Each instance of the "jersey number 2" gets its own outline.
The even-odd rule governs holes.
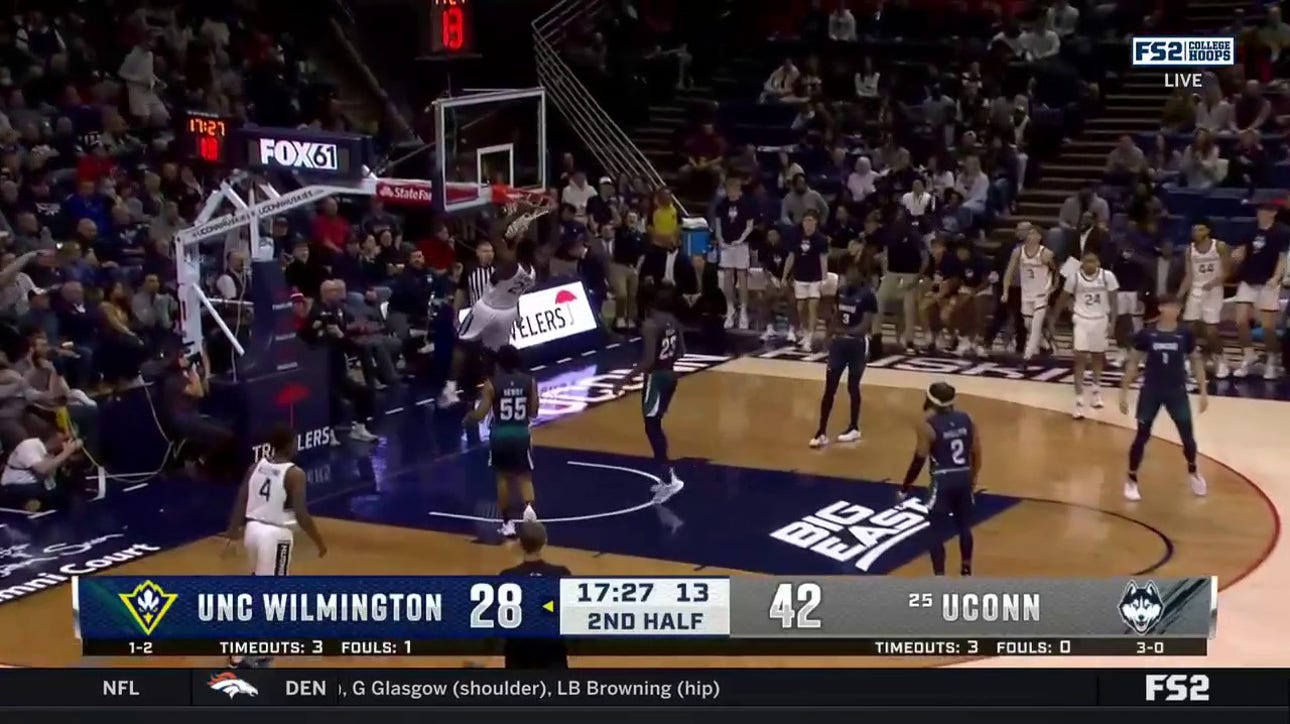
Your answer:
[[[950,445],[951,456],[952,462],[956,465],[967,465],[966,452],[966,444],[965,440],[960,438],[951,440]]]

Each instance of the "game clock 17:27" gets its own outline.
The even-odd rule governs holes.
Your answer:
[[[474,49],[474,0],[424,0],[430,5],[430,31],[429,44],[431,55],[448,56],[471,54]]]
[[[227,150],[228,140],[235,129],[234,121],[230,118],[219,115],[193,111],[189,111],[182,117],[179,132],[180,153],[186,158],[196,160],[213,165],[221,165],[227,163]]]

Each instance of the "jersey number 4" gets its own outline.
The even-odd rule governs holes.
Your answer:
[[[258,490],[258,495],[267,501],[271,496],[271,479],[266,476]]]

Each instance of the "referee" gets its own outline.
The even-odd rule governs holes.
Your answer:
[[[493,267],[495,254],[492,243],[487,240],[481,240],[476,247],[476,263],[469,271],[465,273],[459,286],[458,310],[470,308],[492,287]]]
[[[568,669],[567,647],[562,639],[525,639],[507,638],[504,645],[505,667],[509,669]],[[571,571],[566,567],[545,562],[540,556],[548,540],[544,524],[534,520],[521,522],[518,528],[518,539],[523,552],[523,561],[518,565],[504,570],[498,575],[524,577],[534,576],[559,578],[571,575]]]

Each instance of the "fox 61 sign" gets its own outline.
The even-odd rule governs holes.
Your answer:
[[[327,133],[281,129],[250,128],[241,130],[245,165],[257,169],[279,169],[302,173],[319,179],[332,178],[355,179],[362,177],[364,165],[369,163],[367,137],[351,134]]]

